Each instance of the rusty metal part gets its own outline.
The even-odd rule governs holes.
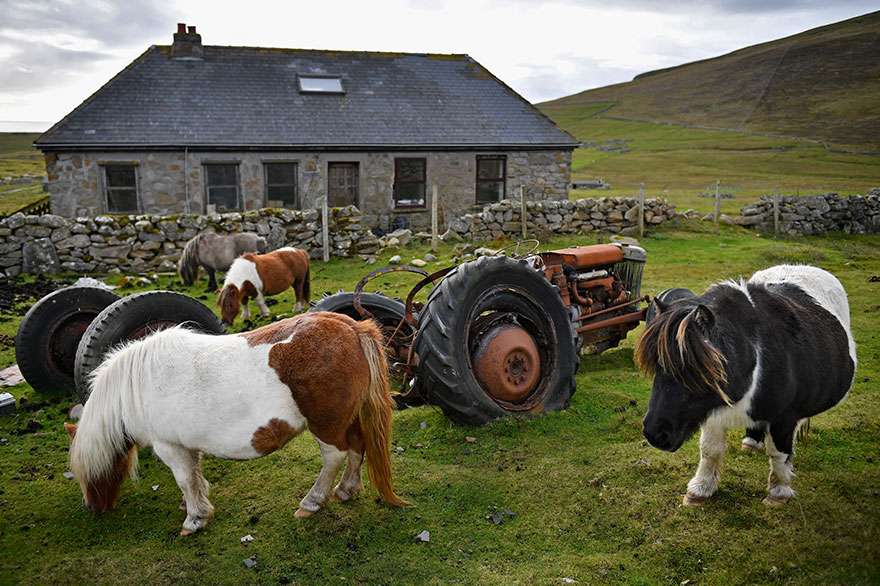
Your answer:
[[[603,244],[605,245],[593,245],[581,247],[574,247],[541,253],[548,265],[565,263],[577,268],[599,267],[616,264],[624,259],[621,246]]]
[[[530,255],[540,247],[540,242],[536,239],[525,239],[510,244],[495,251],[495,255],[499,255],[504,251],[512,247],[516,247],[510,257],[517,259],[522,258]],[[527,252],[520,252],[520,247],[526,243],[535,243]]]
[[[514,324],[497,324],[482,336],[473,356],[476,377],[493,398],[514,403],[521,401],[533,392],[538,382],[540,371],[540,357],[538,348],[532,336],[524,329]]]
[[[426,285],[433,282],[442,277],[443,277],[455,268],[455,265],[435,272],[429,275],[423,271],[423,274],[428,275],[413,287],[407,297],[405,304],[405,318],[408,323],[417,328],[418,324],[412,315],[413,301],[416,294]]]
[[[648,308],[644,308],[639,311],[622,315],[616,316],[597,322],[588,324],[574,329],[577,333],[582,333],[616,325],[631,324],[636,324],[644,319]],[[618,306],[611,309],[618,309]],[[587,317],[594,317],[592,316],[584,316]]]
[[[100,312],[96,307],[87,309],[77,309],[64,313],[52,323],[43,341],[40,354],[41,358],[46,360],[46,364],[56,376],[71,379],[74,368],[76,351],[79,342],[89,325]]]
[[[429,274],[421,268],[405,265],[393,265],[376,270],[368,274],[359,281],[354,290],[353,303],[355,310],[364,318],[373,318],[372,314],[364,308],[360,302],[360,294],[367,283],[378,277],[391,272],[411,272],[423,275]]]
[[[577,322],[596,317],[608,313],[620,310],[622,308],[642,302],[646,302],[650,300],[649,296],[646,295],[639,298],[628,302],[619,304],[612,307],[591,313],[588,313],[572,320],[573,322]]]

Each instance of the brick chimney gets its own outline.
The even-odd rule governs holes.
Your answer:
[[[178,23],[178,30],[173,36],[173,43],[171,51],[171,57],[175,59],[202,60],[204,56],[204,53],[200,35],[196,33],[196,26],[191,26],[187,27],[185,23]]]

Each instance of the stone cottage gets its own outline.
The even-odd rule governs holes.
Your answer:
[[[428,225],[434,186],[438,190],[441,213],[448,217],[471,211],[475,206],[517,196],[522,185],[529,200],[568,198],[571,154],[578,141],[467,55],[419,54],[205,46],[194,28],[179,24],[171,46],[153,46],[39,138],[35,145],[45,153],[52,213],[69,217],[108,214],[162,214],[246,211],[267,207],[306,209],[320,207],[326,197],[331,206],[357,205],[367,225],[385,227],[403,223],[398,216],[414,227]]]

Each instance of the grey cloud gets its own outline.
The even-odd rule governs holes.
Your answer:
[[[877,10],[877,0],[841,0],[831,3],[826,0],[668,0],[661,2],[654,0],[617,0],[612,4],[605,0],[492,0],[491,5],[499,7],[508,7],[518,5],[533,7],[542,5],[553,6],[563,5],[581,8],[590,8],[606,10],[637,10],[642,12],[668,14],[686,14],[690,12],[710,12],[714,14],[754,14],[803,11],[827,15],[829,19],[844,20],[858,14],[868,13]]]
[[[60,49],[40,41],[17,41],[11,44],[8,40],[0,38],[0,47],[12,48],[12,53],[0,70],[0,84],[5,95],[23,95],[51,87],[58,87],[66,80],[79,74],[85,69],[92,68],[101,61],[111,58],[110,54],[82,51]]]
[[[532,64],[525,66],[532,71],[524,76],[506,80],[511,87],[532,103],[537,103],[570,95],[591,89],[628,81],[641,71],[629,69],[603,67],[597,60],[570,57],[557,60],[561,62],[577,59],[573,73],[567,74],[561,68],[540,64]]]
[[[72,2],[37,0],[0,0],[0,12],[3,16],[0,32],[12,30],[38,37],[42,34],[63,33],[77,38],[94,39],[109,46],[121,43],[142,43],[146,39],[154,38],[157,32],[173,26],[173,16],[166,15],[161,0],[127,0],[123,2],[110,2],[98,0],[79,0]],[[173,30],[168,29],[169,39]]]

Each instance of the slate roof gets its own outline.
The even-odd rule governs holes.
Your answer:
[[[153,46],[37,140],[36,145],[40,149],[172,147],[298,149],[334,149],[539,148],[574,148],[578,141],[467,55],[451,55],[329,51],[240,47],[204,46],[204,60],[172,59],[170,46]],[[300,94],[296,74],[340,74],[346,94]]]

